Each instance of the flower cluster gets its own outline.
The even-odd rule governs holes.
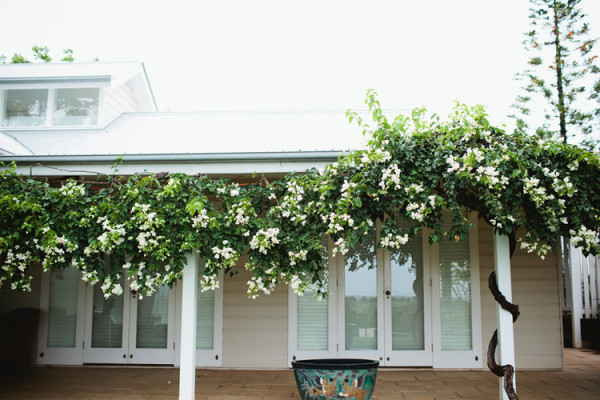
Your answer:
[[[143,204],[135,203],[131,210],[132,215],[131,220],[139,232],[135,237],[138,245],[138,249],[144,254],[146,255],[159,246],[159,241],[164,239],[162,235],[157,235],[156,229],[164,224],[162,220],[158,217],[156,212],[150,212],[150,204]]]
[[[268,254],[268,250],[272,249],[275,245],[279,243],[278,235],[280,231],[278,228],[259,229],[251,239],[249,244],[251,249],[258,249],[259,253]]]
[[[110,253],[112,249],[122,244],[125,240],[126,235],[125,224],[118,224],[112,225],[106,216],[102,216],[97,219],[97,223],[102,224],[103,233],[97,237],[97,240],[84,249],[85,256],[94,253],[100,253],[98,252]]]

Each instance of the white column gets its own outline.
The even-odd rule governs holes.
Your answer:
[[[572,245],[569,247],[570,259],[571,285],[571,317],[572,331],[572,344],[574,348],[582,348],[581,329],[580,320],[582,315],[583,303],[582,299],[581,274],[581,251]]]
[[[180,357],[180,373],[179,396],[179,400],[193,400],[195,397],[195,380],[196,358],[196,327],[197,305],[197,285],[199,266],[199,257],[197,251],[187,254],[187,259],[183,274],[181,324]]]
[[[499,291],[505,296],[506,300],[512,303],[511,271],[510,260],[510,245],[508,236],[495,233],[494,240],[494,259],[496,278]],[[513,318],[511,313],[505,310],[496,302],[497,315],[498,337],[498,365],[512,364],[516,371],[515,360],[515,346],[514,341]],[[504,387],[504,377],[499,378],[500,394],[500,400],[508,400]],[[516,392],[516,375],[513,379]]]

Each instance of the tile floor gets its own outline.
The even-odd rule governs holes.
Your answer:
[[[110,367],[85,366],[80,367],[36,367],[20,371],[1,371],[0,376],[0,399],[72,400],[93,400],[108,399],[141,400],[178,399],[178,368]],[[409,399],[413,400],[464,399],[498,400],[498,379],[488,371],[460,370],[424,370],[402,369],[396,370],[380,369],[373,399],[382,400]],[[517,390],[521,400],[600,399],[600,351],[565,349],[566,365],[563,370],[541,371],[517,371]],[[300,400],[291,370],[209,370],[199,369],[197,373],[196,400],[232,400],[289,399]]]

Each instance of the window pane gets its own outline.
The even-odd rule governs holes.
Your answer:
[[[328,350],[328,299],[325,298],[320,301],[316,299],[313,292],[307,290],[303,296],[298,296],[298,350]]]
[[[136,348],[142,348],[163,349],[167,348],[168,330],[169,296],[169,286],[164,285],[159,287],[157,291],[150,296],[143,297],[143,299],[138,299],[136,337]]]
[[[75,347],[76,333],[79,276],[77,268],[69,268],[62,270],[55,270],[51,272],[50,281],[47,342],[47,347],[71,348]]]
[[[98,112],[99,92],[99,88],[88,88],[84,89],[56,89],[55,107],[53,115],[53,125],[85,125],[96,125],[98,122]]]
[[[3,126],[35,126],[44,125],[46,118],[46,113],[48,97],[48,89],[28,89],[24,90],[6,90],[5,104],[3,116]]]
[[[122,348],[123,330],[124,295],[113,295],[106,299],[99,284],[94,286],[92,333],[92,342],[91,346],[94,348]],[[121,285],[124,283],[121,278]]]
[[[347,253],[345,257],[345,350],[377,350],[377,277],[375,243],[372,237],[365,244],[359,245]]]
[[[440,245],[440,286],[442,345],[442,350],[472,350],[471,300],[471,272],[469,258],[469,240],[452,241],[444,240]]]
[[[392,350],[424,350],[424,305],[423,282],[423,258],[422,235],[420,234],[398,249],[390,250],[391,258],[392,330]],[[401,227],[409,228],[407,223],[399,223]]]
[[[214,318],[215,296],[215,291],[211,290],[207,290],[201,293],[201,279],[198,279],[197,309],[196,332],[196,349],[214,349]]]

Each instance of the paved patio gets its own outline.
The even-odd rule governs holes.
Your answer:
[[[178,399],[178,368],[107,367],[86,366],[82,367],[35,367],[25,371],[4,371],[0,377],[0,399],[34,399],[38,400],[53,399],[105,399],[141,400]],[[421,400],[446,399],[498,399],[498,381],[489,371],[457,370],[450,371],[430,370],[392,370],[382,369],[379,373],[374,396],[378,400],[406,399]],[[590,350],[580,350],[566,349],[567,366],[561,371],[517,371],[517,389],[521,400],[600,399],[600,353]],[[296,391],[292,370],[261,371],[249,370],[210,370],[198,369],[195,395],[197,400],[301,399]]]

